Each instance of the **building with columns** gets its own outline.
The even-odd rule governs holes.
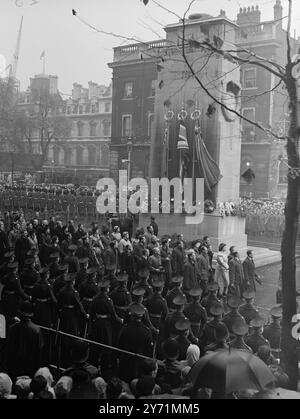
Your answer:
[[[45,89],[51,94],[58,97],[56,113],[70,119],[70,132],[67,137],[51,141],[43,169],[47,175],[47,179],[53,183],[74,183],[84,185],[95,185],[98,179],[108,175],[109,165],[109,146],[111,134],[111,110],[112,94],[111,85],[107,87],[90,81],[87,88],[77,83],[73,84],[72,96],[67,99],[62,98],[57,86],[58,80],[57,76],[39,75],[31,79],[30,88],[25,92],[20,94],[19,107],[33,106],[35,93]],[[39,139],[33,135],[33,150],[37,155],[41,152]]]

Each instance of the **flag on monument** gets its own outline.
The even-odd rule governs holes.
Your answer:
[[[45,58],[45,50],[41,53],[40,58],[40,60],[44,58]]]
[[[177,144],[177,150],[179,150],[179,176],[183,182],[184,174],[184,170],[185,172],[187,168],[187,164],[189,153],[189,146],[187,136],[187,131],[186,127],[182,124],[180,124],[179,131],[179,138]]]

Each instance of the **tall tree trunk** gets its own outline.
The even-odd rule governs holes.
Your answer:
[[[285,209],[285,227],[282,239],[281,247],[282,261],[282,276],[283,310],[282,341],[282,360],[285,366],[291,382],[291,388],[296,390],[298,381],[298,367],[297,342],[292,336],[292,317],[297,313],[296,292],[296,261],[295,257],[298,228],[300,195],[299,190],[299,173],[293,174],[292,168],[299,168],[299,147],[298,143],[299,139],[298,109],[297,92],[297,85],[291,74],[292,67],[289,63],[287,66],[287,87],[290,98],[290,122],[289,137],[286,148],[287,152],[289,169],[287,198]]]

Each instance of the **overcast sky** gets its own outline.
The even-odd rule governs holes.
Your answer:
[[[73,81],[86,85],[90,79],[100,84],[109,84],[111,79],[111,70],[107,67],[107,63],[113,60],[113,47],[126,43],[125,41],[106,35],[98,33],[85,25],[72,15],[72,7],[76,10],[79,17],[93,25],[106,31],[140,39],[144,41],[158,39],[159,35],[164,38],[163,25],[175,22],[176,17],[162,10],[150,0],[146,8],[140,0],[0,0],[0,68],[3,67],[3,55],[8,65],[12,60],[22,14],[24,21],[17,76],[21,80],[21,89],[26,89],[29,84],[29,77],[42,72],[42,61],[40,57],[42,51],[46,50],[46,73],[58,75],[60,91],[67,94],[71,93]],[[272,19],[274,0],[202,0],[197,0],[191,12],[199,12],[218,15],[221,8],[225,10],[228,17],[234,20],[240,7],[259,4],[262,14],[262,20]],[[163,5],[182,16],[190,0],[157,0]],[[300,0],[294,0],[293,31],[300,25]],[[287,0],[283,0],[284,14],[287,13]],[[300,35],[300,29],[296,35]]]

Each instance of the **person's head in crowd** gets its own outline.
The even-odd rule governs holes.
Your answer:
[[[142,377],[151,376],[149,377],[155,378],[157,374],[158,369],[158,365],[156,360],[152,359],[144,359],[141,363],[139,367],[139,376]]]
[[[225,243],[221,243],[219,246],[219,252],[221,252],[226,253],[227,251],[227,245]]]
[[[249,258],[253,258],[253,251],[249,249],[248,251],[247,249],[247,255]]]
[[[129,233],[126,231],[124,231],[122,236],[123,236],[124,239],[127,240],[129,239]]]
[[[62,376],[57,382],[54,387],[55,394],[57,399],[68,399],[72,389],[73,385],[73,381],[71,377],[67,376]]]
[[[33,399],[34,398],[40,393],[47,390],[47,381],[45,377],[41,375],[40,375],[33,377],[33,378],[30,384],[30,392],[29,398]]]
[[[121,395],[123,392],[123,383],[120,379],[116,377],[112,377],[107,383],[106,394],[107,395],[107,399],[119,399]]]
[[[162,350],[165,360],[170,361],[175,361],[178,359],[179,355],[179,345],[175,338],[168,338],[167,340],[163,342],[162,346]]]
[[[59,242],[59,240],[58,236],[54,235],[51,240],[53,246],[58,246]]]
[[[208,252],[208,250],[207,246],[203,245],[201,245],[200,250],[200,252],[206,255]]]
[[[98,399],[105,399],[107,398],[106,394],[107,388],[107,384],[102,377],[98,377],[93,380],[93,383],[96,389],[98,397]]]
[[[146,243],[146,237],[144,235],[140,235],[139,238],[139,243],[143,245],[147,244]]]
[[[11,378],[5,373],[0,373],[0,399],[7,399],[12,398],[12,388],[13,384]]]
[[[147,225],[147,231],[149,234],[153,234],[154,232],[153,228],[150,224],[148,227]]]
[[[235,255],[233,254],[237,251],[236,246],[231,246],[229,249],[231,255]]]
[[[190,262],[195,263],[196,259],[196,255],[194,250],[192,249],[189,249],[187,252],[187,254],[189,261],[192,261]]]
[[[36,376],[42,376],[46,379],[47,383],[47,388],[48,390],[52,388],[54,381],[53,377],[48,367],[41,367],[43,368],[39,368],[35,375]]]
[[[14,388],[14,392],[18,400],[19,399],[28,399],[29,394],[31,390],[30,389],[31,378],[27,376],[21,376],[23,377],[18,377],[16,380]]]
[[[204,236],[203,238],[203,242],[207,245],[210,245],[210,238],[208,236]]]

